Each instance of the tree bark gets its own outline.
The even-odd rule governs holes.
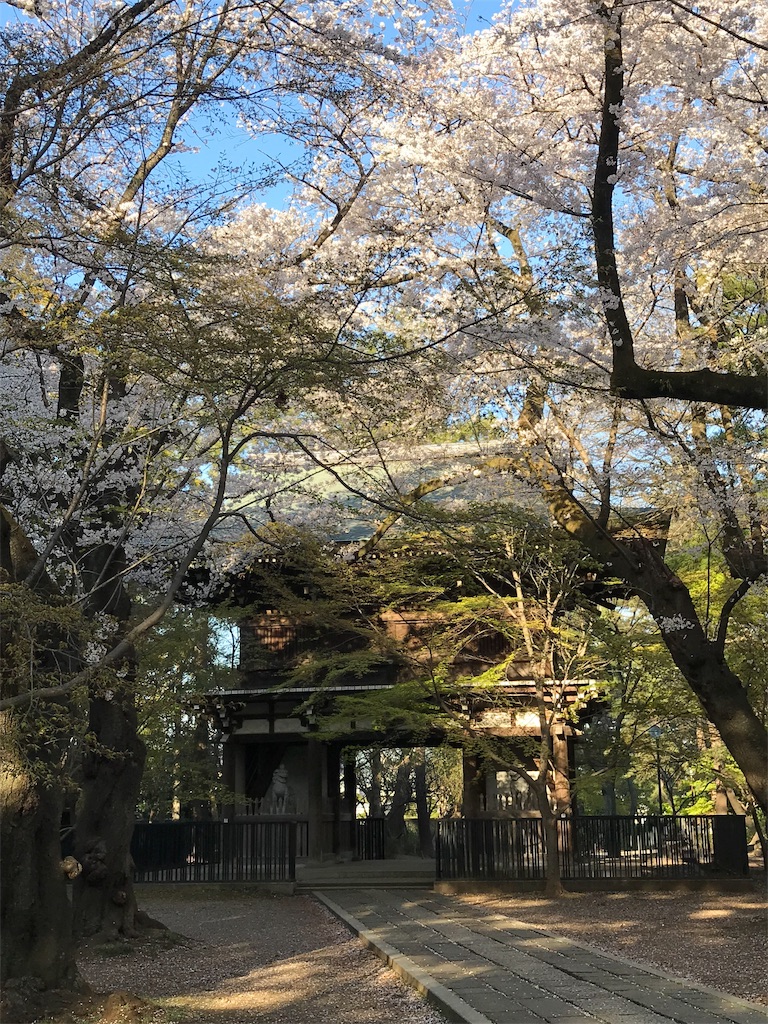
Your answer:
[[[80,772],[80,795],[77,803],[75,825],[75,855],[84,868],[74,887],[74,933],[77,939],[98,935],[108,940],[136,934],[137,905],[133,885],[133,868],[130,847],[146,752],[139,735],[134,690],[136,653],[132,646],[114,672],[90,687],[87,738],[84,744]],[[126,562],[125,551],[121,545],[99,544],[82,555],[84,584],[87,588],[86,614],[94,618],[110,616],[123,626],[129,620],[133,603],[122,583]]]
[[[64,801],[64,765],[71,738],[72,711],[67,699],[48,704],[9,709],[0,714],[0,918],[0,1020],[19,1021],[38,1016],[45,1007],[45,993],[52,988],[78,990],[86,988],[76,968],[71,933],[71,911],[61,857],[60,826]],[[36,562],[37,552],[7,510],[0,505],[0,578],[3,582],[0,633],[0,696],[10,699],[31,687],[30,666],[34,664],[41,675],[54,677],[71,666],[71,639],[58,618],[55,600],[49,607],[47,601],[57,595],[54,585],[44,572],[39,577],[37,594],[20,582]]]
[[[615,816],[617,812],[616,786],[613,778],[609,778],[601,784],[601,790],[603,801],[603,814],[610,816]]]
[[[612,346],[611,391],[620,397],[630,399],[664,398],[752,409],[768,409],[768,374],[761,372],[753,374],[715,371],[705,366],[691,370],[665,370],[642,367],[636,360],[633,334],[624,304],[618,267],[613,212],[613,196],[617,184],[621,136],[620,127],[624,98],[625,68],[622,46],[622,4],[601,4],[598,11],[604,21],[605,40],[604,87],[600,133],[592,194],[592,218],[597,276],[602,291],[605,315]]]
[[[617,539],[595,522],[567,489],[540,476],[553,518],[610,572],[623,579],[643,602],[655,621],[672,658],[740,768],[759,806],[768,815],[768,761],[765,756],[768,745],[768,731],[756,713],[738,676],[729,668],[724,655],[724,640],[720,633],[714,641],[708,637],[701,623],[689,590],[663,560],[652,541],[639,536],[627,541]],[[541,466],[533,464],[534,471],[539,472]]]
[[[374,748],[371,753],[371,783],[369,803],[369,813],[370,817],[381,817],[383,813],[382,796],[382,786],[383,772],[381,754],[380,749]]]
[[[18,1021],[35,1018],[45,1007],[46,993],[52,989],[87,990],[76,968],[71,933],[71,907],[67,892],[67,878],[61,866],[60,824],[64,799],[60,767],[67,741],[55,720],[30,722],[30,716],[25,714],[23,724],[12,710],[0,716],[0,863],[0,934],[2,938],[0,976],[3,991],[0,1010],[1,1020]],[[31,723],[48,740],[37,747],[34,769],[31,769],[24,736]]]
[[[544,843],[545,870],[544,893],[549,897],[560,897],[563,892],[559,852],[558,831],[558,818],[551,808],[546,784],[547,772],[540,772],[538,779],[529,781],[529,785],[534,792],[541,817]]]
[[[128,684],[124,689],[91,697],[88,734],[92,738],[83,753],[81,792],[76,811],[75,855],[83,867],[82,875],[75,881],[74,898],[75,909],[74,928],[76,937],[100,935],[107,939],[135,935],[137,906],[133,886],[133,867],[130,851],[135,815],[145,757],[145,748],[137,733],[137,718],[132,687]]]
[[[689,592],[682,582],[657,558],[649,555],[640,564],[635,572],[626,574],[657,623],[672,658],[701,704],[708,719],[717,729],[724,743],[734,757],[759,805],[768,813],[768,760],[765,755],[768,745],[768,732],[751,705],[741,681],[726,663],[721,645],[709,639],[699,621]]]
[[[397,770],[392,803],[386,816],[387,824],[387,836],[389,844],[392,848],[397,848],[405,833],[405,812],[411,798],[411,774],[412,768],[410,756],[405,756]]]
[[[414,790],[418,824],[419,844],[421,856],[425,858],[432,858],[434,854],[427,795],[426,764],[424,748],[418,748],[415,752],[416,761],[414,767]]]

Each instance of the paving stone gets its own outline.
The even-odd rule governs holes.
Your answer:
[[[551,1018],[551,1024],[584,1024],[585,1021],[590,1021],[595,1022],[595,1018],[590,1015],[584,1014],[576,1016],[572,1015],[567,1017],[562,1017]]]
[[[536,999],[537,995],[542,994],[533,986],[514,985],[502,982],[496,985],[465,985],[460,979],[451,987],[464,999],[464,991],[475,991],[487,995],[492,992],[501,997],[507,999],[511,1002],[520,1002],[521,1005]]]
[[[684,1020],[686,1016],[693,1013],[700,1008],[680,999],[673,999],[657,992],[642,992],[632,996],[633,1002],[673,1019],[680,1018]]]
[[[611,1014],[617,1016],[636,1014],[644,1009],[633,1002],[614,996],[607,990],[602,995],[585,998],[579,997],[573,997],[573,1003],[579,1008],[595,1015],[602,1015]]]
[[[685,1024],[729,1024],[730,1019],[718,1014],[711,1013],[700,1008],[691,1007],[688,1016],[680,1019],[685,1021]],[[763,1016],[761,1024],[764,1024],[765,1018]]]
[[[554,1017],[561,1017],[575,1012],[579,1009],[572,1004],[552,996],[542,996],[537,998],[523,1000],[524,1005],[537,1014],[547,1019]]]
[[[611,1018],[599,1018],[606,1024],[670,1024],[669,1018],[646,1012],[629,1015],[624,1015]]]
[[[488,1001],[479,1001],[475,1008],[496,1024],[544,1024],[545,1018],[521,1007],[502,1001]]]
[[[340,890],[327,897],[356,919],[374,944],[379,940],[408,957],[427,978],[431,977],[494,1024],[586,1024],[736,1024],[768,1024],[768,1013],[725,995],[707,992],[679,980],[659,975],[588,950],[564,937],[552,936],[532,928],[505,925],[503,914],[478,915],[472,908],[458,907],[449,897],[415,896],[411,890]]]
[[[762,1012],[758,1009],[744,1008],[746,1009],[733,1009],[729,1008],[720,1012],[723,1019],[734,1024],[765,1024],[768,1019],[768,1011]]]
[[[565,988],[559,986],[553,990],[560,994],[567,992],[569,1001],[575,1002],[577,998],[588,998],[601,996],[605,995],[605,989],[599,986],[585,982],[571,980],[570,984]]]

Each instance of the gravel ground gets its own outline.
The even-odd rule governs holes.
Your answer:
[[[98,991],[124,990],[158,1002],[166,1011],[150,1018],[208,1024],[393,1024],[443,1024],[444,1018],[408,989],[321,906],[307,896],[268,896],[249,889],[221,891],[189,886],[174,890],[145,888],[140,897],[140,906],[183,938],[176,943],[160,937],[139,945],[88,950],[80,960],[81,971]],[[749,893],[727,894],[677,893],[616,893],[568,894],[556,901],[524,893],[513,898],[457,897],[542,928],[745,998],[768,1003],[767,902],[760,887]],[[102,1019],[111,1023],[139,1019],[117,1007]]]
[[[185,939],[174,946],[161,938],[125,948],[124,956],[115,948],[88,950],[78,963],[88,982],[98,991],[126,990],[172,1010],[171,1019],[206,1024],[369,1024],[445,1024],[445,1018],[399,980],[376,956],[368,951],[328,911],[308,896],[271,896],[248,889],[220,892],[189,886],[182,890],[142,892],[139,906]],[[167,1019],[168,1013],[151,1019]]]

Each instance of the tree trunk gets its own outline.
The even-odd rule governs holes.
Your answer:
[[[629,813],[633,816],[637,815],[638,811],[638,793],[637,788],[632,778],[627,778],[626,781],[630,804]]]
[[[419,748],[415,751],[416,759],[414,770],[414,789],[417,814],[420,852],[422,857],[427,858],[433,857],[434,853],[427,796],[426,767],[425,753],[423,748]]]
[[[381,791],[382,787],[383,772],[381,754],[379,748],[374,748],[371,754],[371,783],[369,803],[369,817],[381,817],[383,812],[382,799]]]
[[[0,1019],[15,1022],[36,1017],[45,1006],[46,991],[53,989],[87,990],[76,968],[71,933],[71,907],[67,892],[67,878],[61,865],[60,823],[63,805],[63,790],[58,773],[65,744],[53,741],[37,746],[34,772],[29,770],[29,760],[16,752],[24,747],[24,735],[14,714],[10,712],[0,717],[0,861],[0,932],[2,939]],[[27,729],[31,724],[27,713],[24,724]],[[41,730],[51,725],[42,723]]]
[[[98,935],[108,939],[135,935],[137,908],[133,885],[133,866],[130,847],[146,752],[139,735],[134,688],[136,653],[132,652],[109,678],[91,687],[87,739],[83,747],[80,796],[76,808],[75,855],[84,868],[74,887],[74,934],[79,938]],[[131,614],[131,601],[121,581],[127,558],[123,548],[102,544],[90,550],[83,560],[83,581],[90,589],[85,611],[92,617],[110,615],[123,626]]]
[[[746,690],[737,675],[729,668],[724,655],[724,636],[711,641],[702,625],[689,590],[655,550],[653,541],[640,538],[625,543],[607,536],[564,488],[549,487],[550,509],[555,519],[610,571],[625,580],[645,605],[655,621],[670,655],[741,770],[760,808],[768,815],[768,759],[764,756],[768,745],[768,730],[750,703]]]
[[[614,817],[617,813],[617,803],[615,782],[613,778],[609,778],[602,783],[601,790],[603,801],[603,814]]]
[[[34,704],[0,713],[0,987],[0,1019],[15,1022],[38,1017],[46,1008],[46,993],[52,989],[86,990],[76,967],[71,932],[71,910],[62,863],[60,833],[65,787],[64,768],[73,730],[73,713],[68,699],[39,706]],[[10,699],[20,695],[42,678],[56,682],[73,669],[71,619],[58,617],[57,590],[45,573],[40,577],[37,594],[21,583],[36,562],[37,553],[9,513],[0,505],[0,576],[3,580],[0,631],[0,697]]]
[[[82,875],[75,881],[75,934],[79,937],[99,935],[107,939],[135,935],[137,909],[133,886],[133,869],[130,846],[145,757],[145,748],[137,733],[137,718],[132,687],[128,681],[124,688],[91,697],[88,733],[91,739],[83,753],[81,794],[77,806],[75,836],[75,855],[83,867]]]
[[[768,839],[765,834],[761,824],[759,812],[753,800],[751,799],[746,802],[746,811],[748,816],[751,817],[755,830],[756,837],[760,846],[763,862],[763,870],[768,872]]]
[[[410,757],[406,756],[399,766],[397,770],[392,803],[386,817],[388,842],[391,848],[396,850],[405,833],[405,812],[411,799],[411,767]]]
[[[750,703],[742,682],[726,663],[724,652],[726,619],[722,622],[716,638],[711,641],[702,625],[689,590],[665,562],[653,539],[637,536],[627,542],[610,536],[564,486],[551,482],[548,464],[543,459],[527,463],[537,474],[547,496],[551,514],[567,533],[577,539],[607,570],[625,581],[643,602],[654,619],[669,653],[744,775],[758,805],[768,815],[768,759],[764,756],[768,745],[768,730]],[[528,403],[520,419],[524,437],[541,418],[542,404],[539,397]],[[608,245],[604,254],[613,259],[612,249]]]
[[[717,729],[724,743],[742,771],[758,805],[768,814],[768,759],[764,756],[768,745],[768,732],[751,705],[741,681],[729,667],[718,644],[708,638],[698,619],[688,590],[666,567],[656,562],[647,562],[637,574],[638,589],[659,627],[665,643],[674,661],[701,704],[708,719]]]
[[[560,860],[558,846],[558,819],[551,809],[546,784],[546,777],[545,773],[540,773],[539,779],[530,783],[534,791],[541,816],[544,845],[545,863],[544,867],[545,873],[544,892],[547,897],[560,897],[563,893]]]

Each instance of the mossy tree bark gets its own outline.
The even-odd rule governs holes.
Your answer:
[[[107,939],[136,935],[138,910],[133,885],[133,866],[130,848],[146,750],[137,733],[137,718],[132,687],[128,685],[119,691],[91,695],[88,734],[90,738],[83,754],[81,792],[77,807],[75,838],[75,855],[84,868],[75,882],[75,934],[79,937],[99,935]]]
[[[67,892],[67,879],[61,867],[60,823],[63,804],[63,789],[57,773],[66,743],[61,735],[56,742],[50,738],[39,753],[46,756],[44,764],[38,759],[32,771],[26,758],[17,754],[19,734],[25,732],[30,724],[28,713],[21,722],[20,716],[8,711],[0,719],[0,857],[2,861],[0,876],[0,933],[3,939],[0,978],[4,992],[0,1019],[18,1021],[36,1013],[46,989],[80,989],[84,986],[76,968],[71,933],[71,907]]]
[[[64,767],[72,733],[70,701],[63,699],[39,705],[34,702],[18,707],[7,707],[0,715],[0,955],[1,1019],[15,1022],[35,1018],[45,1010],[46,993],[52,989],[82,990],[85,986],[76,968],[71,933],[71,907],[62,863],[60,829],[64,795]],[[37,555],[17,524],[4,507],[0,507],[0,684],[0,698],[7,701],[24,694],[35,680],[55,681],[70,664],[71,638],[66,627],[69,611],[56,606],[54,589],[45,574],[39,579],[40,596],[21,583]]]

